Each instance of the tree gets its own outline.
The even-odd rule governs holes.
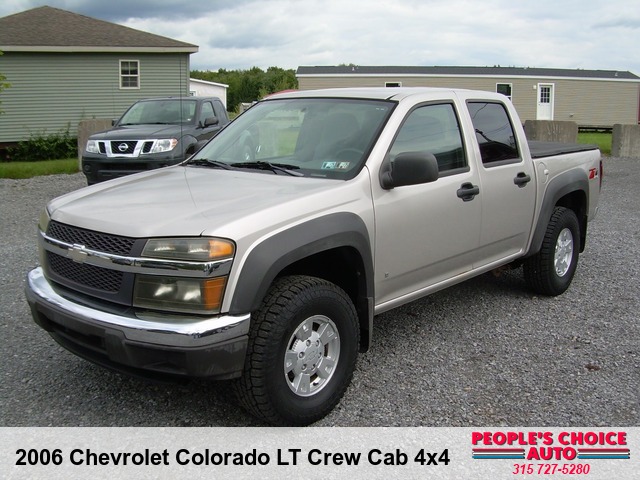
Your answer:
[[[270,67],[265,71],[258,67],[253,67],[248,70],[232,70],[220,69],[216,72],[195,70],[190,72],[190,76],[197,79],[230,85],[227,94],[227,107],[229,111],[236,111],[241,103],[250,103],[258,100],[269,94],[283,90],[299,88],[294,70],[287,70],[277,67]]]
[[[1,72],[0,74],[0,93],[5,89],[11,86],[10,85],[7,81],[6,83],[6,78]],[[3,111],[0,107],[0,114],[4,112]],[[3,55],[3,53],[4,52],[0,51],[0,55]],[[1,106],[1,102],[0,100],[0,104]]]

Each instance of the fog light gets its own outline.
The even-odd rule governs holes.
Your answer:
[[[145,275],[137,275],[135,283],[133,305],[137,307],[176,312],[210,314],[219,312],[226,283],[226,277],[219,277],[201,280],[197,279],[177,277],[168,277]]]

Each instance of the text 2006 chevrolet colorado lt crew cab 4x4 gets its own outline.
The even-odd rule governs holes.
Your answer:
[[[80,189],[50,202],[39,221],[41,265],[29,273],[26,291],[35,321],[68,350],[99,364],[130,373],[234,379],[239,402],[254,414],[275,425],[309,425],[327,414],[339,401],[351,380],[358,352],[368,349],[375,315],[504,265],[522,266],[527,283],[540,294],[559,295],[569,287],[585,242],[588,221],[596,214],[602,175],[600,153],[595,146],[528,144],[514,107],[505,96],[485,92],[444,89],[385,88],[302,91],[271,96],[245,112],[185,163]],[[243,151],[249,137],[255,148],[250,162]]]

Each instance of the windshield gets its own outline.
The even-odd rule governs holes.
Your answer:
[[[296,175],[342,179],[353,178],[360,170],[372,145],[395,104],[387,101],[317,98],[298,98],[264,101],[254,106],[230,124],[195,156],[194,160],[199,166],[207,161],[230,166],[234,168],[254,168],[264,173],[283,174],[282,169],[294,171]]]
[[[119,125],[160,124],[187,124],[192,123],[195,117],[196,105],[196,101],[192,100],[178,99],[164,99],[160,100],[151,100],[135,103],[122,117],[119,122]]]

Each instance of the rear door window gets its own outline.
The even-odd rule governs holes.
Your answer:
[[[471,101],[467,104],[475,130],[476,136],[479,146],[483,165],[487,167],[520,162],[520,157],[512,124],[504,106],[499,103]]]

